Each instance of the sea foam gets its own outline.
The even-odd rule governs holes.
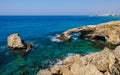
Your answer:
[[[60,34],[57,34],[51,38],[51,41],[56,42],[63,42],[60,40],[56,38],[61,36],[60,35]]]

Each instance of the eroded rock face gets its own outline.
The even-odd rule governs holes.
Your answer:
[[[12,50],[14,50],[22,54],[24,54],[24,53],[29,51],[31,49],[32,45],[31,44],[27,44],[23,43],[19,35],[20,34],[15,33],[17,34],[11,34],[8,38],[7,40],[9,48]]]
[[[103,75],[103,73],[102,73],[93,65],[88,64],[88,65],[81,67],[82,66],[78,66],[78,64],[73,64],[71,68],[71,75]]]
[[[24,46],[24,44],[23,44],[21,39],[18,34],[11,34],[8,38],[8,46],[12,48],[23,48]]]
[[[45,69],[47,70],[42,70],[38,73],[36,74],[39,75],[52,75],[52,74],[49,70]]]
[[[99,52],[91,54],[85,56],[81,56],[78,54],[74,56],[70,56],[65,59],[61,65],[56,65],[51,68],[48,70],[51,75],[120,75],[120,57],[119,59],[120,55],[120,46],[118,46],[115,50],[111,50],[108,48],[103,48],[105,49],[101,52]],[[43,72],[41,71],[37,74],[41,74]],[[48,75],[50,74],[46,74],[44,75]]]
[[[96,53],[88,55],[87,55],[83,57],[82,58],[83,62],[86,64],[92,64],[96,66],[98,70],[102,71],[103,72],[107,71],[109,66],[110,68],[112,64],[113,65],[115,62],[115,58],[112,52],[110,52],[112,51],[107,48],[106,48],[101,52]]]
[[[110,22],[101,24],[94,26],[85,26],[77,28],[74,28],[69,30],[62,33],[60,37],[57,37],[57,39],[59,39],[63,41],[69,41],[71,38],[71,36],[70,36],[72,33],[81,32],[81,37],[84,38],[89,38],[91,40],[100,40],[105,41],[105,43],[112,47],[115,45],[116,47],[115,49],[109,48],[106,47],[105,49],[100,52],[95,53],[84,56],[81,56],[78,54],[74,56],[70,56],[65,59],[61,65],[56,65],[49,69],[48,71],[53,75],[120,75],[120,46],[118,46],[120,43],[120,21],[112,21],[114,22]],[[39,73],[41,73],[40,71]]]
[[[92,25],[80,27],[76,28],[70,29],[62,33],[60,37],[57,37],[57,39],[59,39],[63,41],[69,41],[71,38],[71,34],[78,32],[81,32],[81,36],[79,37],[85,38],[89,38],[91,40],[101,40],[105,41],[106,45],[107,44],[117,45],[120,44],[120,37],[119,39],[120,35],[120,21],[113,21],[111,22],[105,23],[97,25]]]

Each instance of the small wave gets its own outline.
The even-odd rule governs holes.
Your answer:
[[[32,46],[37,47],[40,45],[36,44],[36,40],[32,40],[34,39],[25,41],[25,43],[30,44],[32,44]]]
[[[58,62],[57,61],[56,65],[60,65],[64,63],[63,62],[62,60]]]
[[[51,41],[58,42],[63,42],[60,40],[56,38],[61,36],[60,35],[60,34],[57,34],[51,38]]]
[[[0,49],[4,49],[8,46],[0,46]]]
[[[89,25],[86,27],[96,27],[96,25]]]
[[[0,52],[5,51],[7,49],[7,45],[3,46],[0,46]]]
[[[78,40],[79,39],[75,37],[71,38],[74,40]]]
[[[68,53],[67,56],[74,56],[76,54],[74,53]]]

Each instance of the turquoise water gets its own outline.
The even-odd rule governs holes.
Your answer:
[[[60,34],[61,32],[66,30],[70,28],[87,25],[92,24],[97,24],[110,21],[116,20],[120,20],[120,17],[100,17],[92,16],[94,17],[88,16],[0,16],[0,71],[1,75],[34,75],[41,69],[43,69],[47,67],[51,67],[52,65],[58,61],[58,59],[62,60],[63,59],[67,56],[77,54],[85,55],[87,54],[96,52],[101,51],[101,49],[104,47],[100,45],[95,43],[88,40],[83,40],[79,38],[75,37],[74,36],[70,42],[57,42],[52,38]],[[13,33],[18,33],[20,34],[22,39],[26,41],[25,42],[33,44],[33,49],[24,55],[22,55],[20,54],[9,50],[7,46],[7,37]]]

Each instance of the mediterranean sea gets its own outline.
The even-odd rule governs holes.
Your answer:
[[[69,42],[60,42],[55,40],[54,37],[58,36],[64,31],[68,30],[68,29],[82,26],[99,24],[100,23],[104,23],[106,22],[120,20],[120,17],[118,16],[113,17],[111,16],[0,16],[0,75],[36,75],[36,74],[40,69],[44,69],[48,67],[50,67],[59,61],[63,60],[66,56],[71,56],[75,54],[85,55],[88,54],[96,52],[100,52],[98,51],[102,50],[103,46],[100,45],[93,42],[89,40],[85,40],[81,39],[78,37],[74,37],[74,34],[72,40]],[[7,46],[7,38],[10,34],[14,34],[12,33],[17,33],[20,35],[21,39],[25,41],[26,43],[30,43],[34,46],[33,47],[29,52],[24,55],[22,55],[16,52],[9,50],[9,48]]]

